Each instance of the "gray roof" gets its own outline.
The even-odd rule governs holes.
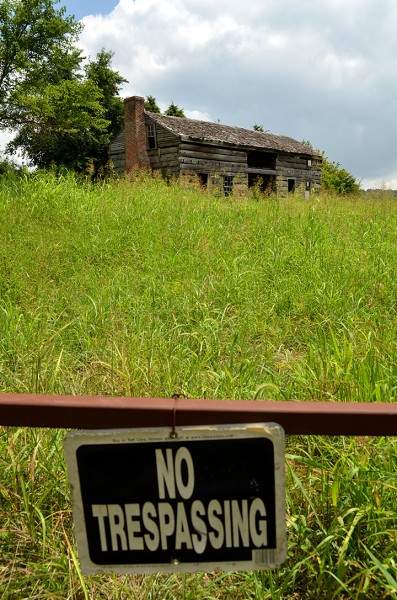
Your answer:
[[[251,148],[259,148],[314,156],[319,154],[308,146],[292,138],[285,136],[245,129],[243,128],[185,118],[161,115],[156,113],[145,111],[145,113],[149,118],[167,129],[178,136],[200,141],[215,143],[230,144],[236,146],[241,146]]]

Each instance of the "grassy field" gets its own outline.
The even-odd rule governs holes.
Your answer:
[[[397,393],[397,202],[373,196],[349,200],[333,197],[273,199],[215,199],[202,192],[143,178],[94,186],[76,183],[72,177],[35,176],[32,180],[0,178],[0,392],[12,392],[169,397],[177,393],[193,398],[270,399],[395,402]],[[0,428],[0,599],[248,599],[397,598],[396,533],[397,445],[395,439],[291,437],[287,440],[287,501],[288,561],[277,571],[222,574],[82,577],[78,567],[62,444],[65,431]]]

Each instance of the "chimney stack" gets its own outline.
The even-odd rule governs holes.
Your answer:
[[[124,99],[124,106],[125,130],[125,169],[126,173],[142,168],[150,168],[150,163],[148,154],[144,110],[144,97],[134,96]]]

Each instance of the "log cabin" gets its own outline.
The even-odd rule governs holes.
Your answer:
[[[144,97],[134,96],[124,100],[125,127],[109,145],[109,156],[117,173],[128,173],[140,169],[159,170],[164,176],[182,178],[186,181],[199,184],[212,192],[226,195],[235,194],[245,195],[250,187],[257,186],[261,191],[283,195],[300,190],[309,198],[310,192],[317,192],[320,186],[321,156],[307,145],[289,137],[210,122],[162,115],[145,110]]]

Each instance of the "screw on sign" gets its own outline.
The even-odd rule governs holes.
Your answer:
[[[284,437],[281,426],[269,424],[177,428],[177,436],[171,440],[167,429],[73,432],[66,437],[65,446],[79,554],[83,572],[90,574],[102,572],[141,573],[153,572],[255,569],[277,566],[283,562],[286,553],[285,526]]]

